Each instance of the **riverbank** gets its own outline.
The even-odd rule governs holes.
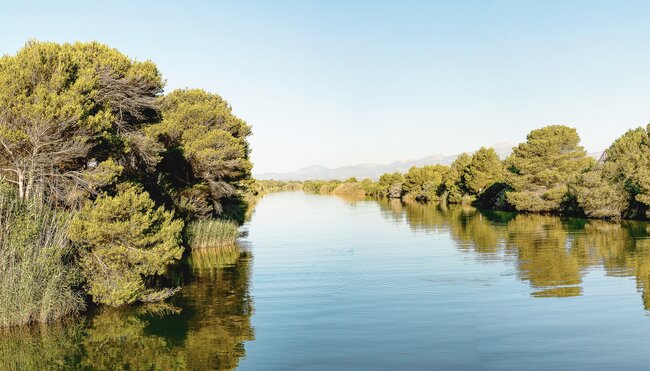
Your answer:
[[[449,165],[431,165],[411,168],[405,173],[394,172],[382,175],[378,180],[350,178],[346,180],[309,180],[302,182],[302,189],[307,192],[326,194],[351,194],[393,199],[412,199],[422,202],[473,205],[496,210],[511,210],[521,212],[617,220],[627,219],[646,220],[650,219],[650,126],[630,130],[618,139],[597,159],[591,158],[579,144],[581,139],[575,129],[559,125],[553,125],[531,131],[527,137],[527,141],[516,146],[507,158],[501,159],[493,148],[482,148],[472,154],[462,153]]]

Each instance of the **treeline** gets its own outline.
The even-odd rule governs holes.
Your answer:
[[[113,306],[164,299],[176,290],[155,288],[155,276],[163,273],[169,264],[181,258],[188,238],[200,246],[202,234],[213,240],[218,236],[234,239],[233,227],[221,227],[214,233],[207,228],[191,228],[193,223],[214,219],[243,220],[246,209],[245,197],[251,192],[249,145],[250,126],[232,113],[230,105],[220,96],[198,89],[182,89],[163,94],[165,79],[152,61],[139,62],[109,47],[95,42],[64,44],[30,41],[14,55],[0,57],[0,181],[2,188],[0,222],[0,283],[4,288],[0,305],[0,326],[48,320],[83,309],[85,296],[97,303]],[[33,284],[23,278],[32,273]]]
[[[252,190],[251,194],[255,196],[261,196],[265,194],[273,192],[286,191],[297,191],[303,189],[303,183],[299,181],[290,181],[268,180],[259,180],[255,179],[252,184],[251,189]]]
[[[644,219],[649,217],[650,199],[650,126],[630,130],[612,144],[598,161],[590,157],[580,145],[580,138],[575,129],[558,125],[553,125],[531,131],[524,142],[515,147],[511,155],[503,161],[492,148],[482,148],[472,154],[461,154],[450,166],[438,165],[413,167],[406,173],[390,173],[382,175],[377,182],[366,178],[360,182],[353,178],[343,181],[305,181],[303,187],[306,192],[331,193],[343,190],[380,198],[403,198],[426,202],[469,204],[495,209],[612,219]]]

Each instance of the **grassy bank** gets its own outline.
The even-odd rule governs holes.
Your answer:
[[[40,322],[48,322],[66,315],[77,313],[84,309],[83,295],[72,288],[79,282],[79,272],[71,262],[73,255],[73,249],[66,236],[66,230],[71,218],[68,214],[53,212],[46,207],[35,204],[27,204],[21,201],[10,191],[1,191],[0,196],[0,288],[0,327],[5,327]]]

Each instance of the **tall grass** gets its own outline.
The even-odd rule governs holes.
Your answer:
[[[200,249],[225,246],[234,244],[239,236],[239,228],[237,224],[233,222],[224,220],[216,220],[208,220],[193,222],[188,227],[188,240],[190,248],[194,250]]]
[[[85,304],[82,295],[72,288],[78,283],[79,275],[75,267],[69,263],[73,250],[65,234],[70,218],[69,214],[57,213],[38,203],[28,204],[18,199],[14,192],[0,188],[0,327],[5,327],[36,322],[48,322],[69,314],[76,313],[83,309]]]

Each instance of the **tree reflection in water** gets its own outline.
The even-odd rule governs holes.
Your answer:
[[[249,290],[251,256],[237,246],[227,248],[200,251],[194,254],[171,275],[184,286],[180,295],[168,304],[152,304],[126,309],[108,309],[100,310],[87,317],[71,319],[56,325],[4,330],[0,337],[0,370],[25,369],[152,369],[161,370],[194,369],[234,369],[245,354],[244,342],[255,339],[251,322],[253,303]]]
[[[382,215],[396,221],[405,219],[413,230],[442,233],[449,233],[459,250],[473,254],[480,260],[501,259],[514,262],[519,279],[530,284],[532,297],[559,297],[578,296],[582,294],[582,279],[590,267],[603,267],[608,276],[635,276],[638,290],[642,295],[644,308],[650,311],[650,225],[646,222],[624,221],[620,223],[532,214],[518,214],[505,212],[481,211],[475,208],[453,205],[448,206],[391,200],[379,200]]]

